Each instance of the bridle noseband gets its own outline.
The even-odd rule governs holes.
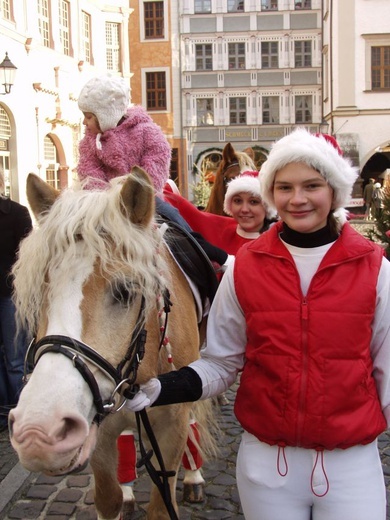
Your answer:
[[[38,341],[33,340],[28,348],[25,359],[25,381],[43,355],[47,353],[59,353],[70,359],[75,367],[88,385],[93,397],[93,401],[97,412],[94,421],[99,424],[106,415],[119,411],[124,405],[126,398],[130,398],[138,391],[138,387],[135,383],[139,366],[145,354],[145,346],[147,333],[144,327],[145,321],[145,299],[143,295],[135,328],[128,348],[125,355],[119,364],[115,367],[105,359],[95,350],[79,340],[60,335],[51,335],[43,337]],[[114,388],[109,399],[103,401],[96,379],[86,362],[87,361],[97,367],[101,373],[114,383]],[[116,404],[116,393],[121,397]]]

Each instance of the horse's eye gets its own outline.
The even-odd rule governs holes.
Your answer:
[[[134,301],[136,297],[136,292],[135,292],[124,286],[117,285],[113,288],[112,293],[115,302],[125,306],[130,306]]]

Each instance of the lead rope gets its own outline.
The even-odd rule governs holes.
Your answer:
[[[168,478],[176,476],[176,471],[167,471],[164,463],[160,449],[149,421],[149,419],[145,409],[138,412],[135,412],[139,439],[139,445],[141,456],[141,458],[136,465],[138,469],[144,465],[153,482],[158,489],[166,507],[168,513],[171,520],[179,520],[179,519],[173,506],[170,488]],[[142,441],[141,430],[141,420],[152,447],[152,449],[146,452],[145,447]],[[159,471],[155,468],[151,460],[154,452],[160,467]]]

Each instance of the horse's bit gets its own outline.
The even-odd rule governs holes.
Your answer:
[[[94,421],[99,424],[106,415],[119,411],[124,406],[125,398],[132,398],[139,389],[135,384],[138,368],[144,356],[147,332],[144,327],[145,319],[145,299],[143,295],[135,328],[126,354],[116,368],[101,356],[97,351],[80,341],[67,336],[55,335],[45,336],[38,341],[32,340],[26,353],[24,371],[26,381],[28,373],[32,372],[41,357],[46,353],[59,353],[69,358],[89,386],[97,412]],[[114,389],[109,399],[105,401],[103,400],[95,377],[85,361],[90,362],[114,383]],[[116,394],[120,395],[119,403],[115,403]],[[122,394],[118,391],[124,386]]]

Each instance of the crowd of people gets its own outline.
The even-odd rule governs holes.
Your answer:
[[[274,143],[261,172],[245,171],[228,183],[223,208],[228,217],[207,215],[167,187],[171,156],[169,144],[160,128],[142,107],[130,104],[130,89],[122,78],[103,76],[91,79],[81,90],[78,102],[84,117],[85,134],[80,143],[77,173],[84,190],[106,189],[112,178],[126,174],[136,165],[149,173],[156,193],[156,212],[165,219],[172,220],[192,235],[223,274],[209,311],[206,342],[201,351],[201,358],[187,367],[150,379],[126,405],[131,412],[150,407],[214,397],[222,394],[239,378],[234,412],[243,430],[236,466],[237,486],[246,520],[345,520],[384,520],[386,516],[386,493],[376,438],[388,427],[390,419],[390,265],[381,247],[358,234],[348,222],[346,209],[358,172],[343,155],[334,137],[314,134],[300,128]],[[23,358],[28,343],[22,332],[16,336],[9,272],[20,242],[33,226],[27,209],[4,197],[4,178],[0,177],[0,220],[2,227],[0,315],[0,427],[6,427],[7,410],[16,403],[22,382]],[[134,435],[128,430],[118,439],[119,457],[118,480],[126,486],[136,478]],[[368,218],[376,219],[383,206],[381,186],[371,179],[363,192]],[[201,469],[202,461],[191,444],[191,456],[182,461],[186,469]]]

